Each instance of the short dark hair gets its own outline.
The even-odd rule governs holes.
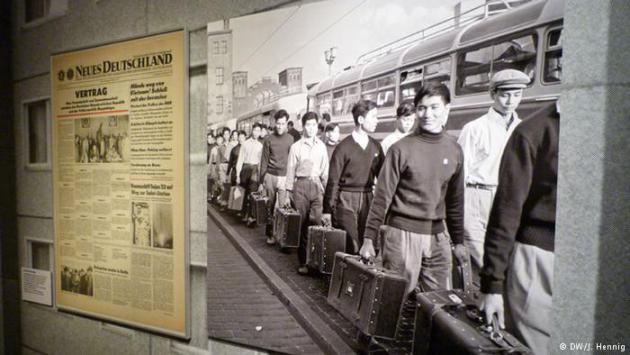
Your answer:
[[[283,109],[281,109],[274,114],[274,118],[277,122],[277,120],[284,117],[285,118],[288,120],[289,119],[289,115],[287,111]]]
[[[302,125],[303,126],[305,126],[306,122],[310,120],[315,120],[317,124],[318,120],[319,122],[319,117],[316,112],[309,111],[304,114],[301,119]]]
[[[224,135],[227,130],[228,133],[231,132],[230,128],[228,127],[223,127],[221,134],[222,135]]]
[[[325,132],[328,132],[332,131],[339,126],[338,123],[328,123],[330,124],[326,125]]]
[[[247,134],[245,130],[239,130],[238,133],[239,137],[241,135],[247,136]]]
[[[252,127],[252,131],[256,128],[258,128],[262,129],[263,127],[262,123],[258,122],[254,123]]]
[[[406,116],[415,112],[415,106],[412,101],[408,100],[404,100],[398,107],[396,111],[397,118],[402,118],[400,117]]]
[[[358,125],[358,118],[361,117],[365,117],[368,112],[377,107],[376,103],[370,100],[360,100],[354,104],[351,111],[353,116],[355,125]]]
[[[293,121],[288,121],[287,124],[287,126],[291,127],[295,126],[294,125]]]
[[[414,98],[414,106],[417,106],[420,101],[426,96],[440,96],[445,104],[450,104],[450,92],[448,87],[444,84],[440,82],[434,81],[430,81],[421,87],[416,94]]]
[[[331,117],[329,113],[328,114],[327,112],[322,114],[322,119],[327,122],[330,122],[331,121]]]

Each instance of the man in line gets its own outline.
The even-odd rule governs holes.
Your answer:
[[[219,174],[219,166],[220,162],[219,151],[220,148],[223,144],[223,137],[220,135],[218,135],[214,138],[216,143],[211,150],[209,154],[209,164],[210,174],[212,181],[211,185],[208,187],[210,196],[209,202],[214,202],[218,195],[217,186],[221,185]]]
[[[484,265],[481,274],[481,307],[488,322],[496,315],[501,328],[505,327],[503,293],[506,298],[509,329],[536,354],[548,354],[551,326],[556,200],[559,126],[559,115],[551,104],[523,122],[516,128],[507,143],[501,162],[499,173],[499,183],[485,238]]]
[[[486,114],[466,124],[461,131],[458,141],[464,153],[465,193],[464,239],[471,256],[474,280],[478,281],[478,274],[483,264],[483,251],[486,228],[498,181],[499,166],[506,142],[515,128],[520,122],[516,110],[522,98],[523,90],[531,79],[525,74],[515,69],[508,69],[497,72],[490,80],[490,94],[494,102]]]
[[[360,251],[361,256],[368,259],[374,257],[374,242],[382,224],[386,225],[383,235],[383,266],[405,277],[408,282],[407,294],[411,292],[418,283],[422,291],[450,289],[451,259],[451,242],[445,231],[445,220],[454,246],[454,253],[459,262],[463,262],[467,255],[463,241],[463,219],[464,197],[463,153],[455,140],[444,132],[450,108],[450,92],[445,85],[438,83],[429,83],[418,91],[414,99],[419,122],[418,132],[402,139],[391,147],[383,163],[374,197],[367,220],[363,245]]]
[[[268,136],[263,143],[259,179],[268,199],[267,214],[265,233],[267,237],[266,243],[270,245],[276,244],[273,235],[273,215],[276,198],[276,192],[279,192],[279,187],[283,187],[286,178],[286,174],[288,154],[291,146],[294,142],[293,137],[287,133],[287,121],[289,116],[286,110],[281,109],[274,114],[275,124],[274,133]],[[280,201],[285,201],[284,190],[278,197]]]
[[[293,121],[289,121],[287,124],[288,128],[288,133],[292,135],[294,139],[295,143],[296,142],[302,137],[300,132],[295,129]]]
[[[326,125],[324,137],[325,138],[324,142],[326,146],[329,160],[331,159],[333,151],[334,151],[338,143],[339,143],[340,131],[339,127],[337,123],[330,123]]]
[[[261,131],[261,123],[255,123],[252,128],[251,136],[242,144],[236,165],[236,170],[237,184],[241,185],[245,190],[245,198],[242,211],[242,219],[248,226],[252,225],[255,221],[250,212],[250,199],[248,197],[250,193],[258,189],[258,168],[262,153],[262,143],[258,141]]]
[[[287,175],[285,185],[287,193],[285,204],[292,203],[301,215],[301,229],[298,253],[299,268],[298,273],[304,275],[308,273],[306,265],[306,239],[309,224],[321,224],[323,191],[327,182],[329,165],[326,148],[323,142],[316,137],[318,126],[318,115],[314,112],[307,112],[302,116],[303,138],[294,143],[290,149],[288,158]]]
[[[243,144],[247,140],[247,135],[245,131],[241,130],[237,131],[235,130],[237,138],[236,139],[236,144],[231,149],[229,155],[227,173],[229,177],[229,181],[232,186],[238,185],[237,184],[236,164],[240,155],[240,150]]]
[[[207,201],[210,203],[213,197],[212,191],[214,184],[215,179],[213,169],[211,162],[211,154],[213,151],[213,149],[216,145],[215,137],[212,133],[208,133],[207,136]],[[87,157],[87,152],[86,155]],[[87,163],[87,158],[86,161]]]
[[[331,213],[333,226],[346,231],[348,236],[347,253],[356,254],[361,246],[366,220],[372,200],[375,179],[379,172],[384,158],[382,149],[379,143],[368,134],[375,132],[378,121],[376,104],[368,100],[360,100],[353,107],[351,111],[355,122],[355,128],[351,135],[342,140],[335,149],[330,162],[329,176],[324,197],[324,205],[323,209],[325,220],[329,220]]]
[[[384,154],[387,154],[387,152],[392,145],[410,133],[414,126],[416,119],[415,108],[412,101],[403,101],[396,110],[397,118],[397,126],[396,130],[384,138],[381,144]]]

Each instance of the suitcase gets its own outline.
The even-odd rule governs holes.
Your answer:
[[[346,247],[346,231],[330,227],[320,226],[310,226],[308,230],[306,256],[306,265],[312,269],[317,270],[321,273],[328,274],[332,273],[333,266],[336,252],[344,252]]]
[[[295,248],[299,247],[300,234],[301,228],[301,218],[299,213],[295,209],[284,207],[280,208],[277,208],[274,215],[273,234],[280,248]]]
[[[245,189],[240,186],[232,186],[230,189],[228,204],[228,209],[233,210],[239,211],[242,210],[244,199]]]
[[[443,354],[531,354],[530,350],[509,333],[496,327],[486,327],[480,313],[477,309],[477,297],[478,293],[472,282],[470,260],[458,266],[461,283],[459,289],[427,292],[416,291],[416,310],[413,355]]]
[[[267,209],[269,198],[263,193],[256,192],[252,192],[250,196],[251,200],[251,205],[253,206],[252,211],[253,216],[256,220],[256,225],[266,225],[267,221]]]
[[[327,301],[331,305],[363,333],[370,336],[392,339],[395,337],[396,327],[403,302],[406,296],[405,291],[407,284],[405,278],[373,265],[367,265],[362,262],[359,256],[336,252]]]

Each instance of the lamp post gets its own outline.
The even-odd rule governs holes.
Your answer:
[[[330,49],[326,50],[325,51],[325,60],[328,65],[329,69],[328,73],[329,77],[331,75],[331,71],[332,65],[334,61],[336,58],[336,51],[337,47],[331,47]]]

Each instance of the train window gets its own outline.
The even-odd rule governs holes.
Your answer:
[[[394,106],[395,102],[395,89],[393,88],[388,88],[390,89],[380,90],[378,93],[376,98],[376,102],[378,107],[390,107]]]
[[[549,32],[547,36],[547,44],[545,49],[545,53],[543,77],[543,82],[548,83],[555,83],[561,81],[562,69],[562,58],[561,35],[561,29],[556,29]]]
[[[451,62],[450,58],[445,58],[445,59],[426,65],[424,72],[425,72],[424,79],[426,81],[430,80],[433,81],[438,81],[447,85],[450,81]]]
[[[347,94],[350,95],[356,95],[358,92],[358,87],[356,86],[352,86],[347,89]]]
[[[395,83],[395,76],[393,75],[389,75],[385,77],[383,77],[378,79],[378,87],[381,88],[388,86],[394,85]]]
[[[361,87],[361,91],[364,92],[375,90],[377,87],[377,81],[375,80],[373,80],[368,82],[362,83]]]
[[[535,70],[536,58],[536,47],[537,39],[535,35],[528,35],[459,54],[458,61],[456,93],[460,95],[487,91],[489,87],[489,81],[493,73],[507,68],[516,69],[522,71],[533,79]]]
[[[333,99],[337,99],[343,97],[344,95],[344,90],[342,90],[344,89],[333,92]]]
[[[368,100],[376,102],[376,98],[377,94],[378,93],[375,92],[371,93],[363,94],[362,97],[363,100]]]
[[[417,88],[422,85],[422,81],[424,69],[423,65],[418,66],[410,68],[401,72],[400,77],[400,100],[401,102],[405,100],[413,99],[415,96]]]
[[[488,87],[489,78],[491,70],[492,46],[487,47],[467,52],[459,56],[458,71],[458,77],[457,94],[464,94],[487,91]]]

